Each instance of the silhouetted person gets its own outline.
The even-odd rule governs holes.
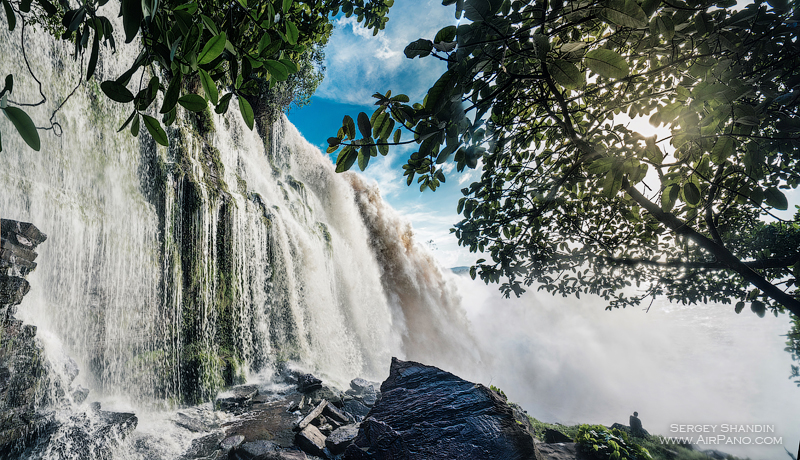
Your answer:
[[[630,417],[629,422],[630,427],[632,436],[637,437],[644,437],[644,432],[641,420],[638,417],[638,412],[635,411]]]

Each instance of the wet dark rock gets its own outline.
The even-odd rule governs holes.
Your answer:
[[[198,433],[211,431],[211,428],[207,424],[202,421],[190,416],[183,413],[179,412],[175,420],[175,424],[192,432]]]
[[[36,437],[49,423],[47,415],[39,412],[37,408],[45,405],[47,401],[47,392],[50,382],[45,364],[46,360],[43,351],[36,342],[35,337],[36,328],[15,319],[0,321],[0,457],[16,458],[12,453],[23,449],[34,441]]]
[[[536,446],[537,453],[536,460],[586,460],[587,458],[584,454],[577,449],[577,444],[573,443],[538,443]]]
[[[244,443],[245,437],[241,435],[231,436],[227,437],[220,442],[220,448],[225,452],[229,452],[229,451],[239,447]]]
[[[227,436],[243,435],[246,443],[262,440],[269,440],[285,448],[293,446],[295,433],[293,429],[296,424],[298,416],[287,411],[287,408],[297,403],[301,397],[298,393],[267,403],[259,404],[254,403],[247,411],[233,420],[226,422],[223,426]]]
[[[283,449],[276,444],[269,441],[258,441],[247,443],[233,450],[229,456],[229,460],[306,460],[308,457],[302,452],[297,450]]]
[[[223,432],[216,432],[194,439],[185,453],[178,460],[221,460],[225,457],[225,453],[219,444],[225,436]]]
[[[295,435],[295,444],[302,450],[309,454],[321,457],[327,457],[324,451],[326,437],[313,425],[308,425]]]
[[[325,408],[328,404],[328,401],[323,400],[312,410],[302,419],[298,422],[295,428],[295,431],[300,431],[309,425],[320,416]]]
[[[368,387],[373,385],[366,380],[362,378],[355,378],[349,383],[352,389],[357,392],[363,392]]]
[[[389,376],[381,386],[381,397],[362,424],[354,442],[346,451],[345,457],[349,459],[423,460],[433,458],[478,458],[488,460],[527,460],[535,457],[533,441],[529,433],[517,424],[511,408],[497,394],[480,384],[474,384],[435,367],[413,362],[406,362],[393,358]]]
[[[322,388],[322,380],[316,377],[311,374],[304,374],[299,377],[297,387],[298,391],[302,393],[308,393]]]
[[[544,438],[544,443],[572,443],[573,441],[570,437],[559,431],[554,429],[546,428]]]
[[[359,430],[359,426],[355,424],[351,424],[336,429],[326,438],[325,445],[332,454],[337,455],[342,454],[352,442],[358,434]]]
[[[36,267],[35,259],[37,255],[34,251],[39,244],[46,240],[47,236],[41,232],[33,224],[4,219],[0,219],[0,275],[25,276]],[[2,290],[0,290],[0,299],[2,296]]]
[[[231,411],[235,411],[251,405],[253,399],[258,393],[258,388],[254,385],[239,385],[231,388],[219,395],[216,400],[216,407],[222,410]]]
[[[370,408],[365,405],[357,400],[353,399],[344,402],[343,406],[343,410],[352,415],[353,415],[356,421],[360,421],[370,412]]]
[[[401,434],[391,428],[387,423],[369,417],[361,423],[358,434],[351,444],[346,448],[344,458],[348,460],[380,460],[409,459],[411,454]],[[452,457],[434,455],[430,458],[450,458]]]
[[[341,406],[342,404],[344,394],[341,391],[323,384],[322,387],[312,392],[308,393],[306,399],[309,404],[314,405],[318,405],[323,399],[337,406]]]
[[[0,308],[11,307],[21,304],[23,297],[30,291],[30,284],[23,278],[15,276],[9,276],[0,274]]]
[[[371,407],[376,403],[378,399],[378,395],[372,386],[369,386],[362,394],[355,397],[360,400],[364,405]]]
[[[333,422],[340,426],[347,425],[353,421],[351,417],[345,412],[339,409],[335,406],[331,404],[327,404],[323,410],[323,415]]]
[[[76,389],[72,393],[72,398],[75,403],[79,405],[83,403],[87,398],[91,390],[82,387],[82,386],[78,385]]]

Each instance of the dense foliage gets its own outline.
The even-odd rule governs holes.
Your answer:
[[[377,32],[384,27],[392,0],[240,0],[229,2],[213,0],[121,0],[119,7],[126,42],[139,46],[140,51],[128,70],[114,80],[101,82],[101,89],[111,100],[131,106],[131,113],[124,125],[136,137],[142,123],[158,144],[167,145],[168,140],[162,125],[169,125],[176,120],[178,105],[189,111],[200,112],[206,110],[210,101],[217,113],[225,113],[234,98],[246,123],[253,129],[254,115],[250,101],[258,98],[267,90],[280,86],[273,96],[288,105],[294,95],[307,98],[322,76],[308,64],[321,61],[320,48],[326,43],[332,29],[331,16],[341,12],[348,16],[355,15],[364,26]],[[38,24],[60,38],[74,43],[75,55],[88,54],[85,79],[91,79],[97,67],[100,45],[116,49],[113,23],[105,14],[114,13],[106,0],[73,2],[60,0],[55,4],[48,0],[2,0],[9,30],[14,30],[18,20],[23,24]],[[8,104],[8,95],[13,89],[13,77],[9,75],[0,95],[0,106],[30,147],[39,150],[40,142],[35,125],[23,110]],[[187,90],[189,80],[199,80],[202,96]],[[160,92],[163,96],[158,112],[161,116],[159,121],[152,108]],[[151,68],[149,80],[145,81],[145,72],[136,73],[143,68]],[[130,81],[136,75],[141,75],[140,81]]]
[[[579,427],[575,440],[579,450],[585,454],[587,458],[595,460],[643,460],[652,458],[647,450],[634,442],[630,441],[626,433],[618,429],[609,429],[600,425],[583,425]]]
[[[337,170],[347,170],[357,161],[362,170],[377,153],[387,154],[390,144],[415,143],[417,148],[404,166],[407,181],[434,190],[445,180],[445,163],[454,161],[457,171],[481,167],[481,179],[464,189],[457,209],[464,217],[454,230],[460,244],[484,256],[470,272],[488,282],[499,282],[505,295],[522,293],[531,284],[560,295],[597,294],[612,307],[636,305],[661,295],[683,303],[736,301],[736,313],[748,305],[758,316],[787,309],[799,315],[800,218],[781,220],[772,212],[788,208],[785,192],[800,184],[800,90],[800,29],[795,8],[780,0],[754,3],[736,11],[732,0],[444,0],[444,4],[455,4],[460,25],[444,27],[432,40],[419,39],[404,50],[409,58],[428,56],[446,61],[447,68],[421,103],[410,104],[406,95],[376,94],[378,108],[371,116],[345,117],[338,135],[329,139],[329,152],[338,151]],[[647,117],[652,125],[668,127],[669,135],[646,137],[630,128],[622,116]],[[401,127],[413,132],[413,140],[403,141]]]

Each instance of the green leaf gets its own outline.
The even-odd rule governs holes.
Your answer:
[[[399,143],[400,142],[402,133],[400,128],[399,128],[395,131],[393,139],[395,144]]]
[[[30,8],[31,6],[32,0],[21,0],[19,7],[21,11],[26,13],[30,12]]]
[[[175,107],[179,98],[182,81],[182,75],[180,71],[177,71],[173,76],[165,93],[160,113],[167,113]]]
[[[455,25],[451,25],[443,28],[437,33],[434,39],[434,43],[451,42],[455,40],[457,31],[457,27]]]
[[[229,105],[229,103],[234,93],[227,93],[221,97],[219,103],[216,108],[215,113],[219,114],[223,114],[227,112]]]
[[[291,74],[298,72],[299,69],[295,63],[289,59],[283,58],[285,59],[280,59],[279,62],[285,66],[288,73]]]
[[[412,59],[416,57],[423,57],[428,56],[431,52],[433,48],[433,43],[429,40],[423,39],[419,39],[406,46],[404,53],[407,58]]]
[[[291,45],[297,44],[299,37],[299,32],[297,27],[294,23],[290,21],[286,21],[285,30],[286,28],[286,36],[288,43],[293,44]]]
[[[347,137],[354,140],[356,136],[354,121],[351,116],[345,115],[343,119],[343,126],[345,130]]]
[[[567,61],[559,59],[555,59],[550,65],[549,69],[551,75],[555,81],[566,89],[575,89],[581,87],[585,84],[585,75],[573,64]]]
[[[221,54],[225,47],[226,40],[227,40],[225,32],[222,32],[209,40],[198,55],[198,65],[201,65],[209,63],[215,59]]]
[[[629,75],[630,71],[628,64],[620,54],[612,50],[604,49],[597,49],[587,53],[585,57],[586,64],[589,69],[601,76],[606,78],[617,79],[625,78]]]
[[[134,95],[122,84],[112,80],[101,83],[100,88],[109,98],[117,102],[124,103],[130,102],[134,100]]]
[[[745,305],[745,302],[741,301],[740,301],[736,303],[735,308],[735,312],[736,314],[740,314],[743,309]]]
[[[285,12],[283,13],[288,13],[292,5],[293,1],[294,0],[283,0],[282,5],[282,10]]]
[[[130,133],[131,131],[132,136],[137,137],[138,137],[140,126],[140,120],[138,116],[138,114],[136,114],[132,123]]]
[[[647,26],[647,16],[644,11],[635,0],[610,0],[606,3],[606,7],[601,12],[601,16],[608,21],[616,25],[633,28],[643,28]]]
[[[687,182],[683,187],[684,197],[687,203],[691,206],[695,206],[699,204],[701,199],[700,191],[696,185],[691,182]]]
[[[678,184],[671,184],[663,190],[661,199],[662,203],[662,210],[665,212],[670,212],[674,206],[679,194],[680,188]]]
[[[178,103],[186,109],[193,112],[203,112],[207,108],[207,104],[206,100],[202,97],[196,94],[188,94],[183,96],[178,99]]]
[[[96,65],[98,60],[99,49],[100,33],[95,31],[90,57],[87,68],[87,73],[86,80],[88,81],[93,75],[96,69]]]
[[[718,165],[723,164],[729,157],[735,153],[736,147],[736,141],[733,137],[723,136],[718,139],[711,151],[711,161]]]
[[[201,81],[202,86],[206,95],[214,105],[218,105],[218,90],[214,81],[206,71],[202,69],[199,69],[199,73]]]
[[[161,126],[158,120],[150,116],[142,114],[142,116],[145,126],[155,141],[159,144],[163,146],[168,146],[168,141],[167,134]]]
[[[287,68],[283,64],[278,61],[267,59],[264,62],[264,68],[268,70],[271,76],[277,81],[284,81],[288,79],[289,75]]]
[[[38,151],[40,150],[40,139],[36,128],[30,117],[22,110],[16,107],[6,107],[2,109],[7,117],[12,123],[22,138],[33,150]]]
[[[16,17],[14,12],[10,5],[9,0],[2,0],[5,11],[9,29],[9,31],[14,31],[16,24]]]
[[[142,6],[142,2],[139,0],[121,0],[121,14],[123,18],[123,27],[126,38],[125,42],[130,43],[136,36],[138,34],[143,17]]]
[[[336,167],[335,172],[340,173],[349,170],[355,162],[358,156],[355,150],[352,146],[347,146],[340,152],[337,158],[336,163]]]
[[[751,310],[761,318],[765,317],[766,305],[762,302],[757,300],[753,300],[751,304]]]
[[[37,3],[44,9],[48,16],[55,16],[58,12],[57,8],[48,0],[37,0]]]
[[[367,148],[368,147],[363,147],[359,150],[358,157],[358,165],[361,171],[364,171],[367,167],[371,156]]]
[[[271,38],[269,34],[270,33],[263,33],[263,34],[258,44],[258,51],[259,55],[269,46],[271,42]]]
[[[769,206],[779,210],[787,210],[788,206],[788,202],[786,196],[780,190],[775,187],[768,187],[764,192],[764,197],[766,202]]]
[[[365,112],[360,112],[357,118],[359,130],[364,138],[371,138],[371,124],[369,118]]]
[[[252,107],[249,103],[243,96],[239,95],[238,99],[240,111],[245,122],[249,129],[252,130],[254,126],[254,115]]]

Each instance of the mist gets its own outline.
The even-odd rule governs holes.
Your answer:
[[[800,389],[789,379],[791,356],[783,350],[789,321],[787,316],[759,318],[748,312],[736,315],[732,305],[707,305],[685,306],[656,301],[647,313],[644,308],[606,311],[601,300],[596,298],[561,298],[531,289],[520,298],[503,299],[495,285],[487,286],[466,276],[452,275],[475,337],[489,361],[465,378],[498,387],[540,421],[570,424],[586,423],[610,425],[616,422],[627,425],[629,416],[636,410],[649,433],[667,436],[690,436],[694,433],[671,433],[670,424],[701,424],[772,425],[776,431],[768,435],[782,438],[782,445],[699,445],[704,449],[717,449],[734,455],[756,459],[787,459],[784,446],[794,453],[800,439],[796,416],[800,411]],[[756,438],[752,433],[732,435]]]

